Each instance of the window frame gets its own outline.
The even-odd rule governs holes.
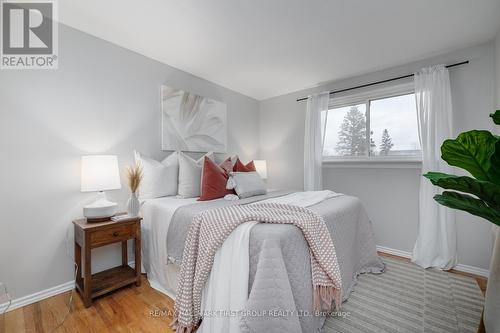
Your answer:
[[[415,93],[414,87],[413,83],[405,83],[388,87],[352,94],[330,98],[329,103],[328,110],[335,108],[350,106],[358,104],[366,104],[366,110],[365,115],[366,121],[366,130],[369,134],[371,128],[370,123],[370,102],[373,101],[388,98],[401,96]],[[422,159],[421,155],[408,155],[384,156],[372,156],[368,155],[364,156],[323,156],[322,160],[324,164],[345,164],[345,167],[356,167],[356,164],[369,163],[383,164],[392,163],[399,163],[410,164],[403,167],[420,167]],[[324,134],[322,140],[326,138],[326,126],[328,118],[328,112],[326,113],[323,131]],[[371,136],[367,135],[367,147],[370,147],[370,140]]]

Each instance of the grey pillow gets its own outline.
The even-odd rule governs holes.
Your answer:
[[[214,156],[212,152],[207,153],[198,160],[197,161],[188,156],[181,152],[178,154],[179,164],[178,191],[178,195],[183,198],[199,197],[200,195],[201,178],[204,161],[205,156],[213,160]]]
[[[226,189],[234,189],[237,194],[240,198],[247,198],[253,196],[265,194],[267,193],[266,185],[260,176],[257,172],[231,172],[227,184]]]

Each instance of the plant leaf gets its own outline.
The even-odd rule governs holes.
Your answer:
[[[497,140],[494,147],[494,152],[490,158],[490,163],[489,174],[500,174],[500,139],[497,138]],[[495,181],[496,184],[500,185],[499,181]]]
[[[451,189],[472,194],[484,201],[490,206],[500,209],[500,186],[496,184],[486,181],[480,181],[468,176],[458,176],[435,172],[429,172],[423,176],[428,178],[433,185],[439,186],[445,189]]]
[[[497,168],[491,169],[491,163],[490,159],[495,152],[495,144],[499,139],[486,130],[473,130],[462,133],[455,139],[449,139],[444,142],[441,147],[442,157],[449,165],[456,166],[464,169],[471,173],[478,180],[490,181],[500,185],[500,174]]]
[[[500,110],[496,110],[495,113],[490,114],[490,116],[493,120],[493,121],[496,125],[500,125]]]
[[[481,217],[499,226],[500,226],[500,211],[491,207],[488,207],[482,200],[478,199],[466,194],[457,193],[457,192],[446,191],[439,195],[434,196],[434,199],[440,204],[450,208],[462,210],[474,215]]]

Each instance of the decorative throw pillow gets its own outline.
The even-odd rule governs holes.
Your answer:
[[[178,152],[173,153],[160,162],[154,159],[145,156],[136,151],[134,152],[135,162],[142,166],[143,177],[139,189],[139,198],[142,200],[175,195],[177,194],[178,178],[179,167],[178,158]]]
[[[228,194],[234,194],[234,190],[227,190],[226,187],[227,182],[232,165],[231,158],[229,158],[224,161],[219,165],[218,165],[209,158],[205,157],[202,175],[201,184],[201,194],[198,200],[201,201],[212,200],[216,199],[221,198]]]
[[[213,151],[206,154],[199,159],[195,160],[183,153],[179,151],[179,172],[178,191],[178,195],[183,198],[200,197],[200,190],[202,170],[205,156],[212,160],[214,159]]]
[[[232,172],[232,167],[233,169],[234,164],[231,157],[229,157],[221,163],[219,165],[227,174],[229,177],[229,173]]]
[[[227,189],[234,189],[236,193],[241,199],[246,198],[253,196],[265,194],[267,193],[266,185],[260,176],[257,172],[231,172],[226,186]]]
[[[228,157],[231,161],[231,170],[229,171],[234,171],[234,169],[235,165],[239,158],[238,159],[238,155],[230,155],[232,156]]]
[[[253,161],[251,161],[245,165],[241,162],[239,158],[238,158],[234,166],[233,171],[238,172],[251,172],[256,171],[256,169]]]

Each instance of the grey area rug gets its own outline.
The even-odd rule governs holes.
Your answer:
[[[475,279],[432,269],[425,270],[411,263],[383,257],[383,261],[387,264],[386,272],[382,274],[365,274],[361,275],[354,291],[340,309],[349,315],[327,318],[323,329],[323,333],[344,332],[392,332],[396,333],[409,332],[476,332],[480,320],[484,299]]]

